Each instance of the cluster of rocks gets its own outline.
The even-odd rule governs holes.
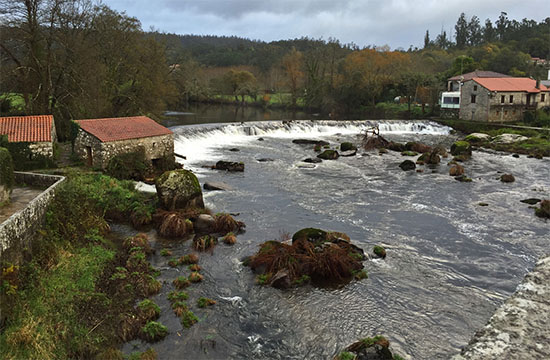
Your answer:
[[[304,139],[296,139],[291,142],[296,144],[307,145],[313,145],[313,150],[318,153],[315,157],[311,157],[301,160],[306,163],[320,163],[324,160],[335,160],[341,157],[349,157],[357,155],[357,146],[350,142],[342,142],[339,147],[339,151],[331,148],[330,143],[322,140]]]
[[[393,360],[402,359],[402,357],[396,354],[392,354],[389,348],[390,347],[390,343],[384,336],[378,335],[377,336],[364,338],[350,345],[334,357],[334,360]]]

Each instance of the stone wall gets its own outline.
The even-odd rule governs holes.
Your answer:
[[[29,148],[32,152],[33,154],[42,155],[48,157],[53,158],[54,155],[53,142],[37,142],[35,143],[31,143],[29,144]]]
[[[473,81],[467,81],[462,85],[460,104],[459,118],[463,120],[480,121],[488,121],[488,116],[490,97],[489,99],[488,90]],[[472,103],[472,96],[475,96],[475,103]]]
[[[7,188],[7,186],[0,184],[0,206],[2,206],[2,204],[8,201],[10,197],[10,195],[11,189]]]
[[[88,158],[88,152],[91,151],[92,161],[92,167],[105,168],[112,157],[120,154],[137,151],[141,148],[145,149],[145,153],[146,159],[151,161],[157,159],[167,156],[173,156],[174,152],[174,138],[172,134],[117,141],[109,142],[102,142],[97,138],[81,129],[75,143],[75,151],[82,160],[87,164]]]
[[[462,350],[461,354],[455,356],[452,360],[497,360],[550,359],[550,256],[545,256],[539,260],[536,266],[525,278],[516,291],[494,314],[489,320],[486,326],[476,332],[469,344]]]
[[[47,189],[34,199],[22,210],[14,214],[0,225],[0,259],[3,261],[8,261],[12,263],[19,263],[24,249],[30,245],[30,242],[35,233],[44,223],[47,208],[55,195],[56,189],[66,178],[61,176],[19,172],[15,172],[15,179],[16,183],[23,183],[30,186],[47,187]]]

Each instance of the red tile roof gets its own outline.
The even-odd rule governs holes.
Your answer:
[[[53,115],[38,115],[36,116],[24,116],[0,117],[0,134],[4,135],[8,135],[8,142],[52,142],[52,137]]]
[[[510,91],[518,92],[522,92],[537,93],[541,91],[548,91],[547,87],[543,85],[540,86],[540,90],[536,88],[536,81],[532,79],[528,78],[514,78],[510,77],[508,78],[474,78],[473,80],[482,86],[491,91],[512,92]]]
[[[153,120],[145,116],[138,116],[134,117],[107,118],[99,119],[76,120],[82,129],[96,137],[103,142],[108,142],[156,136],[172,134],[172,131],[159,124]]]
[[[448,79],[448,81],[458,81],[462,80],[464,81],[471,80],[474,78],[508,78],[511,76],[504,74],[500,73],[491,71],[487,71],[477,70],[476,71],[460,75],[455,76]]]

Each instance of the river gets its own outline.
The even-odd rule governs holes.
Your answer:
[[[466,174],[474,180],[470,183],[458,182],[448,175],[447,158],[435,167],[421,166],[423,172],[404,172],[397,165],[406,158],[397,153],[359,152],[357,156],[322,162],[311,168],[300,160],[316,155],[311,147],[292,143],[293,138],[312,138],[326,140],[334,146],[345,140],[359,143],[361,132],[371,124],[379,124],[381,134],[389,140],[405,142],[415,140],[431,145],[442,144],[448,147],[456,138],[446,127],[430,122],[383,121],[373,122],[279,121],[229,124],[209,124],[173,127],[176,152],[187,157],[183,165],[197,174],[200,182],[221,180],[235,190],[204,193],[205,202],[214,212],[238,213],[237,219],[246,222],[246,231],[233,246],[219,244],[212,253],[201,254],[200,263],[206,281],[188,288],[191,308],[201,320],[191,328],[184,329],[170,307],[165,295],[172,290],[171,280],[189,270],[170,268],[159,254],[161,248],[170,247],[176,257],[190,252],[191,241],[173,241],[157,238],[153,230],[149,234],[156,252],[151,259],[151,264],[161,270],[160,280],[165,282],[161,293],[152,298],[162,309],[161,321],[171,331],[163,341],[150,345],[137,340],[123,346],[125,353],[154,347],[161,359],[328,359],[359,338],[383,333],[390,341],[393,351],[409,359],[446,359],[460,351],[477,329],[484,325],[494,311],[513,291],[541,254],[550,253],[549,223],[534,216],[533,210],[519,200],[534,197],[547,199],[550,195],[550,161],[476,150],[471,160],[465,163]],[[385,260],[373,259],[364,262],[370,278],[336,288],[318,288],[310,286],[283,291],[255,284],[253,275],[239,260],[256,252],[260,243],[305,227],[315,227],[348,233],[354,243],[370,253],[375,244],[385,245],[388,255]],[[202,168],[220,159],[245,162],[245,173],[226,173]],[[218,304],[206,309],[197,309],[196,299],[201,296],[212,297]],[[515,174],[515,183],[502,183],[497,179],[502,172]],[[135,232],[124,226],[113,225],[114,232],[124,236]],[[259,162],[263,157],[274,161]]]

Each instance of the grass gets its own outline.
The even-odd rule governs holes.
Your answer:
[[[216,304],[216,301],[208,298],[202,297],[200,297],[197,301],[197,306],[200,308],[204,308],[208,306],[212,306],[212,305]]]
[[[135,203],[144,199],[127,184],[105,176],[73,174],[59,187],[55,198],[48,208],[45,227],[37,232],[37,236],[28,248],[30,259],[21,265],[17,279],[18,287],[10,295],[2,293],[1,312],[7,315],[7,321],[0,335],[0,358],[38,358],[42,359],[91,358],[135,336],[142,325],[137,311],[134,307],[136,300],[158,292],[161,285],[153,276],[154,272],[146,258],[146,254],[151,252],[146,235],[142,234],[124,241],[112,240],[105,237],[108,227],[105,217],[110,213],[113,217],[131,214]],[[142,306],[149,306],[146,301]]]
[[[37,357],[45,359],[58,358],[84,357],[88,353],[87,344],[96,344],[105,340],[103,334],[91,331],[97,318],[94,314],[88,313],[86,303],[93,301],[101,302],[100,307],[110,306],[110,300],[96,292],[96,287],[104,268],[114,258],[115,252],[98,245],[92,245],[82,248],[66,248],[60,251],[58,261],[55,267],[46,271],[41,270],[32,264],[34,272],[31,276],[37,280],[33,285],[21,291],[9,325],[0,338],[0,358],[30,358]]]
[[[186,328],[190,328],[193,325],[199,321],[199,320],[194,314],[192,311],[188,310],[189,311],[186,311],[180,316],[182,325]]]

